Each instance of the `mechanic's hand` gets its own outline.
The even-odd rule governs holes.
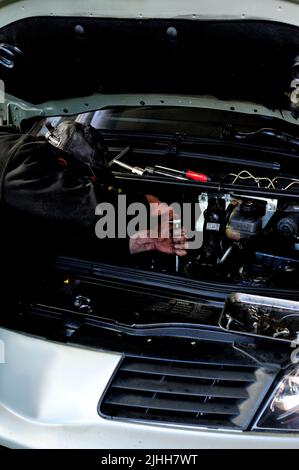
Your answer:
[[[155,250],[164,253],[169,254],[173,254],[180,257],[186,256],[187,252],[188,246],[185,235],[183,231],[179,231],[181,232],[177,232],[176,236],[171,238],[166,238],[160,237],[155,240]]]
[[[130,240],[130,250],[131,254],[141,253],[147,251],[158,251],[163,253],[182,257],[187,255],[188,244],[187,243],[185,233],[183,228],[174,229],[172,221],[175,217],[175,215],[172,208],[165,203],[161,203],[156,197],[148,195],[146,197],[151,206],[151,211],[150,213],[152,217],[160,217],[160,222],[158,226],[155,230],[141,231],[136,233]]]
[[[185,235],[182,231],[174,236],[172,236],[170,227],[170,234],[168,237],[164,237],[162,234],[156,238],[156,233],[152,235],[151,231],[140,231],[133,235],[130,239],[130,250],[131,254],[136,254],[148,251],[158,251],[167,254],[174,255],[182,257],[187,255],[188,244],[187,244]]]
[[[169,220],[173,220],[173,209],[166,203],[161,202],[157,197],[150,195],[146,195],[145,197],[147,200],[150,206],[150,216],[156,218],[161,217],[165,217],[165,219],[168,215]]]

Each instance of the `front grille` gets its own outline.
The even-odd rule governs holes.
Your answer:
[[[183,362],[179,361],[130,357],[126,357],[122,362],[99,405],[99,414],[106,418],[137,420],[217,428],[229,428],[237,430],[243,430],[247,429],[275,377],[275,373],[252,364],[245,365],[218,363]]]

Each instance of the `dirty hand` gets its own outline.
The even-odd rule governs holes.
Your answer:
[[[155,229],[137,232],[130,239],[130,250],[131,254],[141,253],[147,251],[157,251],[163,253],[182,257],[187,255],[188,244],[187,243],[184,229],[182,227],[174,228],[173,220],[176,218],[172,208],[165,203],[161,203],[158,199],[153,196],[146,196],[151,208],[150,211],[151,217],[160,217],[159,223]]]

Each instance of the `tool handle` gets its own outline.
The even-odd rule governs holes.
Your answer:
[[[190,170],[187,170],[186,173],[186,177],[193,180],[200,182],[204,182],[204,183],[209,181],[209,177],[207,175],[200,173],[195,172]]]

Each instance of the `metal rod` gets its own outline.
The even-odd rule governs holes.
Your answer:
[[[183,181],[188,181],[188,179],[184,177],[171,174],[172,173],[168,173],[164,171],[155,170],[155,172],[154,173],[158,175],[166,176],[167,177],[172,178]]]
[[[124,156],[130,151],[130,147],[128,147],[126,148],[117,155],[113,160],[109,162],[108,166],[110,167]]]
[[[174,230],[179,230],[181,226],[181,220],[177,219],[179,220],[173,220],[173,226]],[[176,260],[175,269],[176,273],[179,273],[180,263],[180,261],[179,256],[176,256]]]
[[[137,167],[133,167],[120,161],[116,160],[114,163],[119,166],[130,171],[132,174],[136,174],[140,176],[142,176],[144,174],[145,170],[142,169]]]
[[[155,168],[158,168],[164,170],[173,172],[178,173],[182,175],[183,173],[184,172],[175,169],[169,168],[162,166],[158,165],[155,165]]]

